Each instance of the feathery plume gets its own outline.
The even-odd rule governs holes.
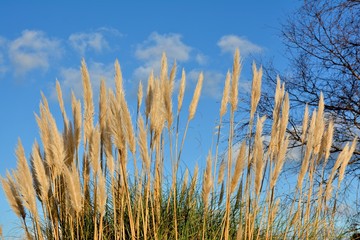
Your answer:
[[[266,118],[265,116],[264,116],[260,118],[258,117],[256,128],[255,138],[254,147],[254,153],[255,173],[255,192],[257,196],[259,196],[262,178],[263,176],[263,144],[261,135],[262,135],[263,124]]]
[[[343,149],[339,154],[332,169],[331,174],[330,174],[328,183],[332,182],[332,181],[335,176],[337,170],[338,170],[342,163],[346,162],[345,158],[346,160],[349,150],[349,145],[347,142],[345,146]]]
[[[64,106],[63,98],[62,93],[61,87],[59,82],[60,81],[56,80],[56,88],[58,99],[59,104],[62,114],[65,124],[66,125],[68,125],[68,120]]]
[[[354,151],[355,151],[357,143],[357,138],[354,138],[354,139],[350,148],[344,157],[344,158],[341,164],[339,171],[338,186],[340,186],[340,184],[342,181],[343,180],[346,168],[352,156]]]
[[[72,92],[72,112],[73,116],[74,132],[75,137],[76,141],[76,145],[78,148],[81,140],[80,135],[81,137],[81,103],[80,101],[76,99],[74,92]]]
[[[50,186],[49,182],[44,165],[43,160],[41,159],[39,146],[37,142],[35,140],[32,151],[32,157],[33,167],[35,174],[37,180],[38,180],[40,192],[40,198],[44,203],[47,199],[47,196]]]
[[[206,169],[204,173],[203,186],[202,193],[203,201],[206,209],[208,202],[208,198],[210,191],[212,187],[212,171],[211,167],[212,165],[211,156],[211,152],[209,152],[207,159]]]
[[[54,118],[49,111],[48,113],[47,111],[47,117],[49,121],[51,134],[51,144],[50,142],[51,151],[53,159],[52,164],[53,162],[53,173],[55,177],[61,174],[65,161],[66,153],[64,145],[64,142],[62,138],[62,134],[59,131],[57,127],[56,122]]]
[[[124,134],[121,120],[120,111],[119,107],[116,101],[116,97],[112,91],[109,91],[109,95],[110,107],[111,114],[109,115],[110,119],[110,130],[111,130],[115,146],[122,152],[126,151],[125,150],[125,146],[126,140]]]
[[[115,75],[116,95],[116,99],[117,103],[120,103],[120,109],[121,113],[120,115],[121,119],[126,124],[120,124],[123,128],[124,133],[125,136],[131,152],[134,154],[136,149],[136,144],[133,127],[132,125],[130,112],[129,111],[127,103],[125,99],[125,93],[123,87],[123,82],[121,70],[118,60],[116,60],[114,66],[115,64]]]
[[[277,131],[279,131],[278,142],[279,143],[278,146],[280,146],[280,144],[284,139],[288,123],[289,109],[290,108],[289,103],[289,97],[287,92],[284,99],[284,101],[282,109],[282,114],[280,124],[280,129]]]
[[[227,106],[229,99],[230,86],[231,76],[229,71],[228,71],[226,76],[224,89],[223,92],[221,103],[220,112],[220,117],[223,117],[225,114],[227,110]]]
[[[81,185],[79,175],[74,165],[71,167],[71,171],[68,167],[65,167],[64,171],[67,190],[69,194],[70,202],[72,207],[76,213],[79,213],[82,209],[82,197],[81,193],[82,193],[81,189]]]
[[[237,157],[235,166],[234,173],[231,180],[230,194],[233,193],[236,187],[242,173],[245,165],[246,148],[246,144],[244,140],[241,145],[240,150]]]
[[[172,97],[174,86],[174,81],[176,69],[176,61],[171,71],[171,76],[169,80],[167,81],[163,81],[163,91],[164,103],[165,107],[166,119],[168,123],[168,128],[169,130],[171,126],[173,121],[172,106]]]
[[[23,204],[22,202],[21,195],[14,182],[9,172],[7,171],[6,176],[7,174],[7,178],[0,178],[3,189],[6,197],[9,203],[11,208],[18,217],[22,219],[25,219],[26,215],[25,209]]]
[[[138,112],[140,108],[142,103],[143,93],[143,86],[141,81],[140,81],[138,86],[137,97],[137,106]]]
[[[323,137],[325,127],[324,120],[324,102],[323,95],[321,92],[318,108],[318,112],[316,118],[315,128],[314,135],[314,154],[318,154],[320,149],[322,137]]]
[[[301,142],[304,143],[306,135],[306,133],[308,126],[308,121],[309,115],[308,110],[308,106],[307,104],[305,105],[304,116],[302,124],[302,129]]]
[[[94,108],[93,99],[93,95],[90,78],[85,61],[83,58],[81,65],[82,78],[84,94],[84,144],[87,144],[86,143],[90,137],[93,127]]]
[[[65,160],[65,164],[69,166],[74,161],[74,157],[76,150],[76,141],[73,128],[72,126],[68,124],[67,126],[64,126],[63,135],[63,137],[62,135],[64,145],[65,157],[64,162]],[[75,156],[75,161],[77,158],[77,156]]]
[[[124,97],[122,97],[120,103],[121,116],[121,120],[125,123],[123,125],[122,123],[123,130],[125,133],[126,139],[129,146],[129,148],[133,155],[134,153],[135,155],[136,147],[136,142],[134,133],[134,129],[132,123],[131,117],[127,103]]]
[[[192,100],[189,107],[189,114],[188,119],[189,121],[194,117],[198,103],[201,93],[202,86],[203,82],[203,74],[202,71],[199,75],[198,81],[196,86]]]
[[[308,171],[309,161],[312,152],[313,146],[313,134],[315,126],[316,116],[316,110],[314,110],[312,115],[309,128],[308,135],[305,152],[299,174],[298,175],[297,184],[297,188],[300,189],[302,188],[303,181],[306,173]]]
[[[120,100],[123,96],[124,95],[123,90],[123,81],[121,69],[118,59],[117,61],[117,58],[114,64],[115,70],[115,79],[116,95],[117,101],[120,102]]]
[[[48,110],[50,112],[49,104],[48,103],[47,99],[43,93],[44,92],[41,92],[42,102],[47,112]]]
[[[106,125],[107,123],[106,128],[102,134],[103,138],[103,148],[105,153],[106,159],[106,164],[109,170],[110,175],[113,176],[115,169],[115,164],[114,159],[112,155],[112,145],[111,124],[112,126],[111,117],[111,110],[109,106],[107,106],[108,111],[107,109],[106,120],[107,118]]]
[[[146,101],[146,107],[145,112],[146,118],[148,118],[153,104],[154,92],[154,75],[152,70],[149,76],[147,88]]]
[[[36,215],[37,211],[36,204],[36,200],[35,198],[36,194],[33,186],[33,182],[31,172],[25,156],[24,148],[23,147],[20,139],[19,138],[18,143],[16,150],[17,166],[17,170],[18,171],[14,172],[14,175],[17,185],[24,200],[23,203],[26,208],[34,215]]]
[[[158,143],[159,140],[163,129],[165,124],[165,113],[162,94],[161,83],[158,79],[157,81],[154,81],[153,97],[152,104],[150,112],[150,120],[151,118],[150,127],[151,131],[154,133],[153,136],[154,141],[151,142],[154,143]],[[154,147],[154,144],[151,146]]]
[[[271,137],[269,145],[269,151],[270,155],[273,155],[278,150],[277,145],[278,147],[279,137],[279,133],[280,121],[279,123],[280,115],[280,108],[283,100],[284,94],[284,84],[281,84],[281,82],[279,76],[277,76],[277,83],[276,87],[274,104],[273,115],[273,121],[271,131]]]
[[[147,133],[144,127],[144,123],[143,119],[141,115],[139,115],[138,123],[139,129],[139,133],[138,142],[140,149],[141,158],[142,158],[144,164],[147,171],[150,171],[150,159],[148,150],[147,137]]]
[[[161,63],[160,76],[160,80],[162,84],[166,81],[167,81],[168,75],[168,69],[167,58],[165,52],[162,53]]]
[[[182,71],[182,75],[179,88],[178,99],[177,113],[179,114],[180,111],[182,107],[183,100],[186,84],[186,74],[184,68]]]
[[[329,120],[331,121],[329,122],[326,134],[326,138],[325,153],[325,161],[326,163],[330,155],[330,152],[333,140],[334,127],[334,123],[333,120]]]
[[[340,187],[340,185],[343,179],[346,167],[347,167],[349,161],[352,156],[353,152],[355,149],[357,140],[355,138],[354,140],[351,147],[350,148],[348,142],[343,149],[339,154],[337,159],[333,167],[327,183],[326,185],[325,196],[325,200],[327,201],[331,196],[333,189],[333,188],[332,184],[336,174],[337,170],[339,170],[338,187]]]
[[[99,162],[100,156],[100,132],[99,127],[97,127],[93,129],[90,139],[89,146],[89,151],[90,161],[92,165],[94,172],[95,176],[99,170],[100,166],[100,160]]]
[[[49,156],[51,156],[50,146],[51,132],[46,117],[45,108],[43,104],[41,102],[40,105],[40,118],[36,113],[35,115],[36,121],[38,125],[41,139],[45,154],[45,156],[48,156],[47,163],[48,161],[49,165],[52,160]]]
[[[288,147],[289,141],[289,137],[286,137],[285,141],[282,142],[280,148],[279,153],[277,158],[276,163],[275,169],[272,176],[270,184],[270,188],[272,189],[275,185],[280,174],[286,159],[286,151]]]
[[[104,216],[107,197],[106,182],[104,175],[99,172],[98,173],[98,185],[99,183],[97,190],[98,190],[97,199],[97,209],[101,216]]]
[[[175,78],[177,69],[177,64],[175,60],[171,70],[169,80],[170,84],[170,88],[173,90],[175,82]]]
[[[100,89],[99,106],[99,121],[100,125],[101,137],[102,141],[104,141],[105,134],[104,134],[107,128],[107,97],[105,81],[103,78],[101,81]]]
[[[230,95],[231,111],[234,112],[236,111],[238,102],[238,85],[240,70],[241,70],[240,55],[239,49],[237,48],[234,55],[233,69],[232,76],[232,85]]]
[[[251,90],[251,102],[250,121],[252,121],[255,112],[260,99],[261,92],[261,88],[262,72],[262,68],[261,66],[259,70],[257,70],[255,62],[254,62],[252,67],[253,69],[252,92]]]

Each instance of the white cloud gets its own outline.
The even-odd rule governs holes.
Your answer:
[[[229,53],[233,54],[234,53],[236,48],[239,48],[241,56],[246,56],[249,54],[254,53],[258,53],[262,52],[262,48],[248,40],[244,37],[240,37],[235,35],[226,35],[222,37],[221,38],[217,44],[220,48],[223,54],[224,53]]]
[[[6,39],[0,36],[0,47],[3,47],[6,43]]]
[[[195,58],[197,63],[201,65],[205,65],[206,64],[208,60],[207,56],[203,55],[205,54],[198,53]]]
[[[0,75],[2,75],[6,73],[7,71],[7,67],[6,67],[3,55],[0,53]]]
[[[101,27],[97,29],[97,32],[99,32],[103,33],[108,36],[110,35],[113,36],[118,37],[122,37],[124,36],[118,29],[110,27]]]
[[[15,75],[22,75],[34,69],[38,69],[47,70],[49,66],[49,60],[52,58],[57,58],[61,56],[60,41],[55,39],[51,39],[46,36],[44,32],[38,31],[25,30],[20,37],[10,42],[9,47],[9,58],[15,69]]]
[[[148,79],[147,78],[151,70],[153,70],[157,73],[160,67],[160,62],[162,53],[165,52],[169,61],[175,60],[179,62],[184,62],[188,61],[190,57],[191,48],[181,41],[181,34],[159,34],[155,32],[150,35],[147,40],[137,46],[135,53],[136,58],[144,61],[144,64],[136,69],[134,72],[134,77],[140,80]]]
[[[114,64],[105,64],[97,62],[90,62],[87,66],[89,73],[93,90],[95,95],[99,92],[101,80],[104,79],[108,88],[113,87],[114,83]],[[83,90],[81,74],[80,69],[80,65],[79,68],[62,68],[60,71],[60,75],[59,80],[63,90],[64,98],[69,98],[72,90],[78,98],[82,97]],[[56,97],[56,91],[55,86],[52,92],[52,97]]]
[[[84,55],[86,51],[91,50],[93,50],[99,53],[103,51],[104,50],[109,48],[109,45],[102,33],[98,32],[94,32],[88,33],[80,32],[82,33],[75,33],[70,35],[68,40],[69,40],[70,45],[78,52],[82,55]]]
[[[221,73],[213,71],[203,71],[204,75],[203,88],[202,90],[203,94],[213,98],[217,100],[220,100],[222,96],[224,84],[225,82],[225,75]],[[196,70],[191,70],[187,75],[187,76],[195,85],[197,81],[200,71]]]
[[[151,60],[155,58],[161,57],[161,53],[165,52],[169,58],[173,58],[179,61],[188,61],[191,48],[184,44],[181,40],[181,35],[172,33],[168,34],[164,34],[162,35],[155,32],[150,35],[149,38],[137,47],[135,54],[138,59],[147,60]]]

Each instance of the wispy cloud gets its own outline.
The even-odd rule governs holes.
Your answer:
[[[48,38],[44,32],[40,31],[24,30],[20,37],[14,40],[9,43],[9,58],[14,68],[14,73],[19,76],[23,75],[28,72],[35,69],[47,70],[49,66],[50,59],[56,58],[60,57],[62,52],[61,47],[60,41],[52,38]]]
[[[147,40],[137,46],[135,53],[135,57],[140,60],[144,61],[144,64],[136,69],[133,76],[140,80],[142,79],[146,79],[151,70],[154,70],[155,72],[159,71],[160,65],[161,54],[165,51],[169,60],[175,60],[179,62],[185,62],[189,60],[192,48],[184,43],[183,43],[181,35],[172,33],[168,34],[159,34],[155,32],[149,36]]]
[[[196,62],[200,65],[206,65],[208,61],[208,57],[205,55],[201,53],[197,53],[199,54],[196,54],[195,58]]]
[[[108,36],[106,37],[113,36],[119,38],[119,37],[123,37],[125,35],[121,33],[118,29],[111,27],[101,27],[96,30],[98,32],[104,33],[102,34]]]
[[[6,39],[0,36],[0,47],[1,49],[4,45],[5,47],[6,41]]]
[[[259,46],[243,37],[238,36],[234,35],[226,35],[222,37],[221,38],[217,44],[220,48],[222,53],[229,53],[233,54],[236,48],[240,48],[240,53],[242,56],[246,56],[249,54],[262,52],[263,48]]]
[[[70,44],[76,51],[82,55],[84,55],[86,51],[94,51],[98,53],[100,53],[105,50],[109,48],[109,44],[102,33],[99,31],[95,32],[84,32],[74,33],[70,35],[68,40]]]
[[[7,67],[6,67],[3,55],[0,53],[0,76],[6,73],[7,71]]]

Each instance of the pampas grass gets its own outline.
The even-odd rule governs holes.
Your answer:
[[[186,117],[181,117],[185,94],[186,77],[185,70],[181,71],[177,96],[173,93],[176,84],[177,64],[173,64],[169,74],[166,55],[162,54],[160,76],[150,73],[146,89],[139,83],[137,95],[136,116],[132,116],[125,94],[120,63],[115,61],[115,90],[107,89],[103,79],[100,86],[98,122],[94,122],[95,112],[92,87],[85,61],[80,62],[84,92],[82,104],[72,93],[71,102],[71,116],[67,116],[60,83],[55,83],[64,126],[59,128],[51,112],[46,97],[42,94],[39,113],[35,115],[39,129],[41,143],[34,143],[31,155],[28,160],[20,140],[16,149],[17,168],[0,180],[11,209],[20,219],[27,239],[226,239],[332,239],[343,236],[333,221],[338,214],[337,200],[348,165],[357,143],[356,139],[339,153],[331,170],[327,172],[334,131],[334,121],[324,119],[324,98],[320,96],[319,108],[309,115],[309,108],[305,107],[301,138],[301,164],[290,199],[285,198],[277,188],[283,181],[281,173],[288,160],[287,155],[290,139],[287,133],[290,103],[284,84],[278,78],[277,83],[269,143],[264,140],[263,129],[267,120],[257,109],[261,94],[262,69],[253,64],[253,76],[249,122],[249,131],[240,145],[234,140],[235,116],[239,103],[238,90],[241,67],[240,51],[235,50],[232,71],[227,73],[216,126],[215,143],[204,160],[207,166],[203,169],[189,167],[192,154],[185,155],[188,146],[186,138],[191,122],[195,117],[205,76],[200,72]],[[228,130],[226,149],[222,148],[219,135],[222,129]],[[227,113],[228,103],[231,109]],[[165,171],[170,166],[172,171]]]
[[[93,98],[92,88],[90,78],[85,61],[83,58],[81,65],[82,80],[84,93],[84,123],[84,146],[89,141],[93,126],[94,109]]]
[[[203,73],[200,73],[199,76],[198,80],[194,93],[192,100],[189,107],[189,111],[188,120],[192,120],[195,114],[199,100],[201,93],[202,86],[203,82]]]

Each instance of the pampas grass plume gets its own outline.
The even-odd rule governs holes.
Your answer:
[[[84,145],[90,138],[90,137],[93,127],[94,106],[93,101],[93,95],[90,78],[85,61],[83,58],[81,65],[82,78],[84,93],[84,141]]]
[[[183,100],[185,91],[186,83],[186,74],[184,68],[182,71],[182,74],[180,82],[178,97],[178,101],[177,112],[179,114],[182,107]]]
[[[233,69],[232,76],[232,83],[230,95],[231,111],[234,112],[236,111],[238,102],[238,84],[241,66],[240,61],[240,53],[238,48],[237,48],[234,55]]]
[[[227,110],[227,106],[229,99],[230,86],[231,76],[229,71],[228,71],[226,76],[224,89],[223,92],[221,103],[220,112],[220,117],[223,117],[225,114]]]
[[[194,93],[192,100],[189,107],[189,114],[188,118],[189,120],[193,119],[194,116],[196,111],[199,99],[200,98],[203,81],[203,75],[202,71],[199,75],[198,80]]]

